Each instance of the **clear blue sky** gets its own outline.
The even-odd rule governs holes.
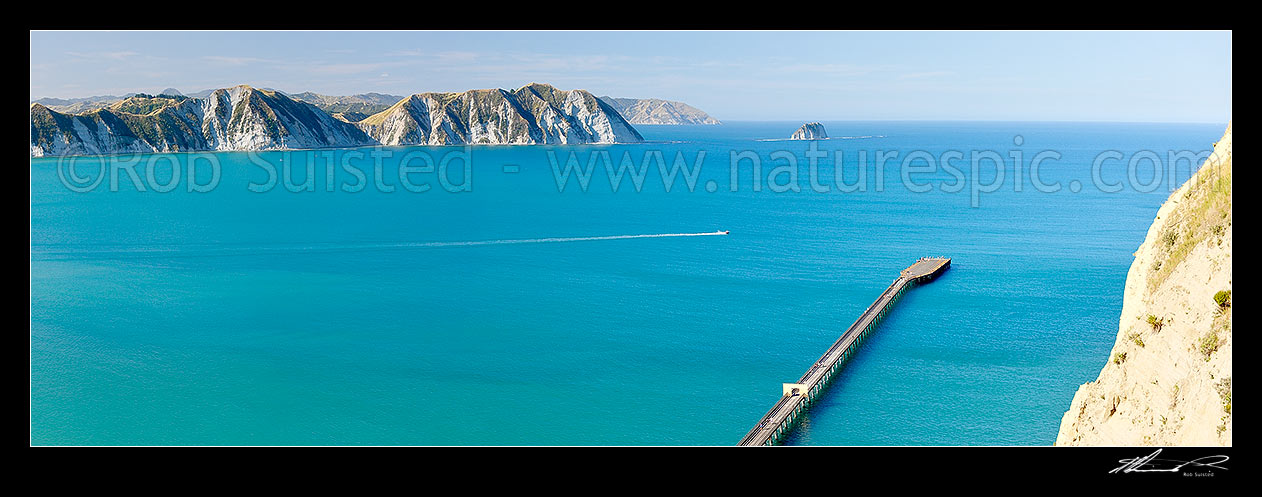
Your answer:
[[[476,88],[514,88],[530,82],[546,82],[565,89],[582,88],[599,95],[680,100],[696,106],[722,120],[1042,120],[1226,122],[1231,116],[1231,32],[979,32],[931,31],[927,32],[643,31],[577,32],[31,32],[31,98],[155,92],[171,86],[185,92],[243,84],[295,92],[310,91],[333,95],[377,92],[401,95],[429,91],[459,91]]]

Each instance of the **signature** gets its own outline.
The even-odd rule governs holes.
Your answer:
[[[1187,466],[1193,466],[1226,470],[1227,468],[1217,465],[1227,461],[1230,457],[1222,455],[1207,456],[1188,461],[1183,461],[1167,459],[1158,459],[1157,457],[1163,450],[1159,449],[1149,455],[1144,457],[1124,459],[1119,460],[1122,465],[1110,471],[1109,474],[1140,472],[1167,472],[1171,473],[1178,472]]]

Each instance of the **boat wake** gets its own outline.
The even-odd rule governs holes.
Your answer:
[[[245,256],[273,253],[320,252],[351,252],[355,251],[424,248],[461,247],[495,245],[559,243],[656,238],[715,236],[726,236],[730,232],[723,230],[711,232],[643,234],[576,237],[561,237],[459,241],[328,244],[253,246],[232,246],[201,244],[154,246],[96,246],[81,248],[70,248],[61,245],[31,246],[31,260],[104,259],[148,257],[208,257],[241,255]]]
[[[562,237],[527,239],[511,239],[475,241],[441,242],[426,242],[399,244],[398,248],[417,247],[438,247],[463,246],[539,243],[557,243],[591,241],[621,240],[626,239],[679,237],[710,236],[722,236],[727,235],[728,231],[716,231],[715,232],[685,233],[649,234],[580,237]]]

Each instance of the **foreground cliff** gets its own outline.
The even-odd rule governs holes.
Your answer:
[[[1080,386],[1064,416],[1055,445],[1231,445],[1232,312],[1230,293],[1232,287],[1231,124],[1200,171],[1165,201],[1136,254],[1128,274],[1118,336],[1098,379]]]
[[[125,153],[299,149],[377,145],[544,144],[611,143],[642,142],[642,136],[614,109],[583,90],[562,91],[545,84],[531,84],[516,90],[476,90],[460,93],[427,93],[410,96],[369,117],[356,111],[372,107],[350,105],[334,115],[312,103],[294,99],[282,93],[242,86],[215,90],[202,98],[163,94],[155,96],[139,94],[101,108],[77,114],[60,113],[38,103],[31,103],[31,156],[100,155]],[[300,98],[319,100],[320,95],[310,94]]]

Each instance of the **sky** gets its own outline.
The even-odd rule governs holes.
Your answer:
[[[657,98],[686,102],[721,120],[953,120],[1188,122],[1224,123],[1231,118],[1231,31],[417,31],[358,32],[354,31],[169,31],[91,32],[32,31],[30,96],[66,98],[160,91],[171,86],[185,93],[244,84],[285,91],[343,95],[374,92],[398,95],[483,88],[515,88],[536,81],[567,89],[583,88],[599,96]]]

